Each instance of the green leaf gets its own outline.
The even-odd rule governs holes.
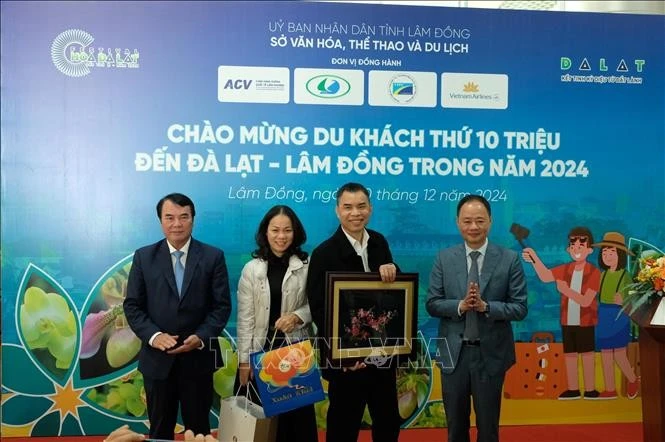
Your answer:
[[[22,346],[11,344],[2,344],[2,358],[4,363],[2,365],[2,386],[12,391],[20,392],[24,394],[41,396],[55,393],[53,382],[40,371],[29,356],[26,349]]]
[[[61,423],[60,420],[60,415],[59,411],[53,411],[47,415],[40,418],[33,428],[31,434],[32,437],[49,436],[56,434],[60,434]]]
[[[146,405],[140,398],[136,397],[137,398],[131,398],[127,400],[126,404],[128,412],[137,417],[143,416],[146,412]]]
[[[128,400],[134,398],[138,398],[140,392],[133,384],[129,383],[125,383],[120,385],[117,390],[122,398]]]
[[[418,382],[416,386],[417,398],[418,406],[422,406],[424,402],[428,399],[428,385],[423,382]]]
[[[49,410],[53,403],[49,400],[43,397],[26,396],[20,395],[15,395],[6,400],[2,406],[2,420],[3,424],[21,426],[33,422]]]

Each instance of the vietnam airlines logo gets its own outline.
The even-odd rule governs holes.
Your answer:
[[[479,92],[479,86],[473,82],[469,82],[465,84],[463,88],[463,92],[474,93]]]
[[[309,79],[306,83],[306,88],[307,92],[314,96],[321,98],[332,99],[338,98],[348,94],[351,90],[351,85],[347,80],[339,76],[333,75],[319,75]]]

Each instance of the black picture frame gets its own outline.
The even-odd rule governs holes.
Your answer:
[[[394,282],[388,283],[382,282],[379,274],[375,272],[327,272],[325,332],[327,343],[319,348],[324,352],[327,363],[337,367],[353,365],[357,361],[363,361],[370,364],[381,365],[392,356],[415,358],[417,333],[418,273],[398,273]]]

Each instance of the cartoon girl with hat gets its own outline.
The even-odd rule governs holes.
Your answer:
[[[596,331],[596,344],[601,353],[605,385],[605,391],[600,394],[599,399],[617,399],[614,365],[614,361],[628,380],[626,395],[630,400],[638,396],[640,380],[636,375],[634,369],[630,364],[627,354],[627,346],[630,339],[630,319],[625,313],[621,312],[622,294],[624,287],[632,282],[631,277],[626,268],[628,254],[634,255],[626,246],[624,236],[617,232],[606,232],[601,241],[591,246],[600,248],[599,259],[599,266],[602,270],[599,294],[600,298]]]

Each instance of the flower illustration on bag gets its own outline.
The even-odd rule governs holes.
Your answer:
[[[295,377],[309,372],[314,365],[315,361],[311,344],[309,341],[303,341],[289,346],[269,351],[263,354],[260,359],[261,368],[259,376],[262,381],[276,387],[281,387],[289,385],[291,380]]]
[[[345,338],[354,344],[363,344],[368,340],[372,338],[377,338],[386,339],[386,328],[389,322],[397,316],[397,310],[389,310],[377,315],[374,311],[374,307],[367,309],[361,308],[357,310],[350,310],[350,323],[344,326]]]

